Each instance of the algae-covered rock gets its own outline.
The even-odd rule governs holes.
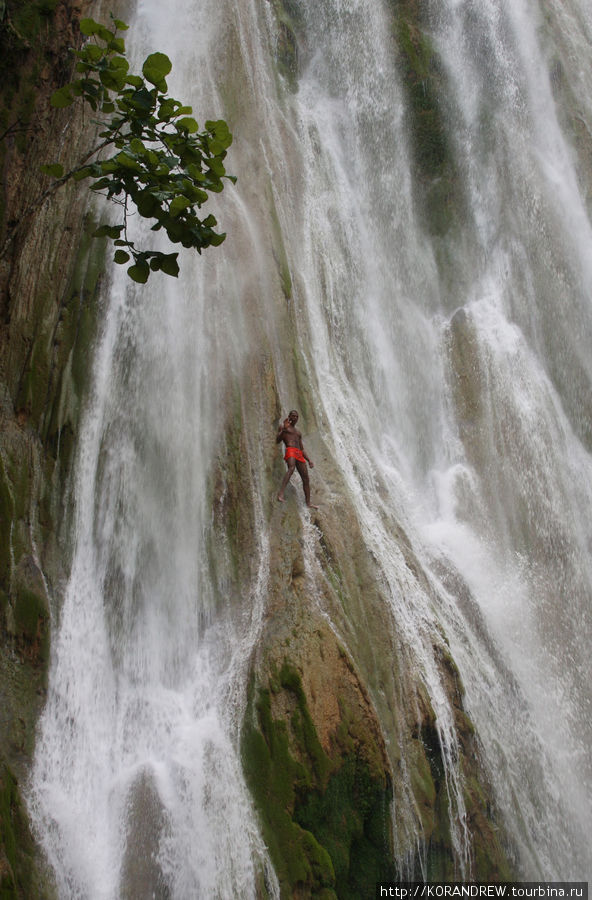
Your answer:
[[[426,229],[434,236],[444,236],[458,221],[463,209],[463,195],[452,144],[449,111],[446,106],[447,78],[439,56],[430,38],[425,6],[415,0],[389,0],[393,16],[393,32],[399,69],[408,102],[407,122],[414,167],[418,202]]]
[[[300,45],[303,39],[303,18],[299,4],[293,0],[271,0],[277,29],[275,39],[275,57],[278,71],[284,78],[290,90],[294,92],[297,90],[297,82],[300,69]]]
[[[299,514],[301,488],[298,482],[286,492],[286,503],[270,506],[270,554],[265,619],[252,664],[249,697],[243,728],[242,749],[245,772],[260,818],[262,831],[285,896],[359,897],[375,881],[412,877],[455,878],[459,872],[450,819],[457,814],[451,806],[437,719],[420,672],[410,668],[373,558],[366,545],[343,479],[318,434],[305,435],[305,446],[317,464],[313,473],[313,493],[321,511]],[[460,779],[464,792],[471,875],[496,881],[509,875],[510,869],[502,832],[492,812],[491,790],[480,762],[478,739],[464,708],[462,682],[444,636],[435,634],[433,653],[454,715]],[[432,590],[404,530],[392,523],[405,569],[424,591]],[[323,473],[322,481],[315,476],[319,467]]]
[[[337,706],[329,720],[313,719],[300,672],[285,658],[279,671],[269,657],[270,672],[266,687],[261,687],[258,677],[253,682],[243,737],[243,755],[246,774],[261,816],[263,833],[278,875],[283,895],[359,897],[370,883],[391,877],[394,871],[390,820],[391,774],[378,724],[360,689],[355,700],[351,671],[328,628],[325,632],[319,622],[314,643],[324,648],[324,659],[309,656],[309,662],[317,669],[311,681],[319,677],[325,682],[325,695],[315,694],[313,702],[326,701]],[[337,658],[343,660],[341,667],[333,668]],[[289,655],[299,655],[292,647]],[[320,665],[325,678],[317,671]]]
[[[77,22],[82,6],[73,0],[5,0],[0,31],[0,69],[3,75],[0,91],[0,159],[4,188],[0,205],[0,759],[3,763],[2,795],[6,800],[0,808],[0,863],[3,897],[43,897],[47,878],[40,867],[38,851],[26,828],[26,812],[17,785],[25,783],[33,752],[36,722],[45,697],[50,641],[50,607],[67,571],[68,495],[65,488],[72,465],[76,435],[88,379],[92,342],[98,314],[97,295],[102,270],[103,246],[90,247],[90,232],[97,226],[84,216],[85,193],[75,186],[67,186],[42,205],[37,201],[49,182],[39,166],[60,159],[67,167],[88,149],[93,130],[73,108],[70,114],[51,109],[50,94],[68,79],[74,59],[66,50],[79,40]],[[11,848],[12,835],[19,834],[16,853]]]
[[[30,864],[35,854],[35,846],[28,824],[28,819],[17,781],[9,767],[0,757],[0,897],[4,900],[49,900],[54,896],[51,887],[41,879],[35,867]]]

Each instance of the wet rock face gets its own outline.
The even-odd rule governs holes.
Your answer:
[[[429,37],[429,4],[419,3],[414,0],[388,0],[392,13],[394,45],[403,84],[408,100],[408,122],[417,188],[417,202],[427,231],[433,236],[443,237],[448,231],[457,227],[464,211],[464,201],[457,163],[454,158],[447,105],[447,78],[440,58]]]
[[[485,407],[486,378],[480,357],[480,350],[471,317],[464,308],[456,310],[450,321],[447,336],[447,346],[450,363],[452,393],[457,412],[460,435],[467,450],[467,454],[472,462],[479,463],[480,434],[483,427],[483,419],[486,413]]]
[[[264,649],[264,668],[253,682],[243,739],[243,753],[246,774],[261,814],[263,831],[279,878],[283,896],[361,896],[368,884],[394,875],[390,818],[391,782],[390,767],[375,712],[347,654],[325,623],[308,614],[302,617],[299,629],[291,628],[292,639],[286,637],[268,653]],[[294,602],[303,609],[296,596]]]
[[[89,368],[89,360],[97,314],[97,294],[102,266],[102,247],[90,245],[91,220],[84,221],[85,192],[66,188],[40,206],[36,201],[49,182],[38,167],[59,159],[67,165],[78,158],[93,137],[76,114],[58,113],[49,106],[50,94],[68,79],[72,61],[66,49],[77,42],[77,19],[89,5],[71,0],[39,2],[9,0],[1,6],[0,55],[3,76],[0,97],[0,163],[4,188],[0,204],[0,676],[0,768],[11,799],[0,808],[0,892],[7,897],[46,896],[47,885],[30,888],[37,875],[35,852],[19,790],[32,756],[36,721],[44,700],[49,652],[50,605],[67,567],[66,530],[69,506],[65,492]],[[11,853],[10,835],[18,828],[18,853]]]
[[[166,823],[164,814],[157,790],[149,772],[141,772],[131,789],[127,802],[128,828],[126,842],[126,851],[123,864],[120,889],[122,900],[151,896],[163,900],[170,896],[162,870],[157,861],[159,846]]]
[[[364,541],[338,469],[318,435],[305,435],[305,446],[317,465],[312,474],[314,500],[322,507],[318,513],[301,513],[301,487],[298,480],[286,491],[286,504],[269,504],[270,555],[265,620],[253,659],[242,739],[244,769],[260,818],[263,835],[280,881],[282,896],[360,896],[370,883],[404,877],[456,878],[457,873],[450,823],[451,812],[437,720],[419,671],[410,669],[380,584],[380,575]],[[478,738],[463,706],[463,685],[444,637],[435,635],[434,653],[454,715],[474,871],[493,881],[508,876],[510,869],[491,810],[490,790],[479,760]],[[409,572],[429,591],[427,580],[404,532],[398,527],[399,544]],[[269,496],[281,478],[280,467],[267,466]],[[235,542],[239,570],[242,553],[248,555],[243,531],[240,545]]]

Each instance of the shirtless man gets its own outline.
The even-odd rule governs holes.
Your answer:
[[[304,450],[301,433],[295,427],[299,417],[297,410],[292,410],[279,428],[276,437],[276,443],[284,442],[286,449],[284,458],[288,467],[277,496],[278,501],[285,502],[284,491],[294,472],[297,467],[302,480],[307,508],[319,509],[310,502],[310,488],[307,464],[313,469],[314,465]]]

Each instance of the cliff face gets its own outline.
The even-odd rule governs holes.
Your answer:
[[[275,334],[280,346],[266,346],[259,322],[245,341],[260,347],[260,357],[249,364],[245,378],[251,393],[228,424],[213,495],[225,499],[215,508],[219,545],[230,547],[236,573],[235,591],[257,574],[250,569],[257,554],[252,536],[254,507],[263,496],[265,525],[269,530],[269,579],[262,588],[267,603],[261,636],[252,658],[242,746],[245,771],[284,896],[357,897],[374,881],[401,878],[453,880],[460,876],[454,805],[440,733],[442,727],[418,663],[406,646],[405,629],[391,601],[385,578],[339,464],[317,430],[313,386],[306,380],[304,356],[294,336],[306,330],[299,318],[278,216],[273,209],[263,242],[272,246],[277,269],[273,286]],[[393,48],[405,81],[418,210],[437,248],[454,239],[464,214],[462,187],[449,145],[444,104],[445,74],[430,44],[420,2],[391,2]],[[483,881],[510,879],[513,868],[512,850],[496,814],[476,732],[463,704],[464,688],[444,633],[434,633],[431,653],[453,722],[460,779],[467,851],[466,872]],[[280,395],[297,398],[306,449],[317,467],[310,473],[318,512],[304,510],[299,477],[294,475],[285,506],[274,501],[284,470],[279,452],[268,444],[282,414]],[[307,45],[297,4],[273,2],[277,66],[293,91]],[[441,602],[394,510],[383,513],[402,563],[399,584],[390,588],[410,598],[422,592],[437,608]],[[248,473],[258,471],[263,447],[265,465],[258,491]],[[442,278],[446,278],[446,251],[441,251]],[[273,363],[274,356],[281,358],[279,378]],[[257,420],[259,435],[245,423]],[[452,590],[467,590],[460,582]]]
[[[91,245],[82,191],[65,189],[36,209],[35,202],[50,181],[38,171],[42,163],[74,160],[90,138],[82,120],[56,114],[48,104],[52,91],[67,80],[72,62],[66,49],[77,42],[76,24],[83,4],[64,0],[43,2],[9,2],[3,8],[0,37],[2,75],[0,164],[2,168],[0,287],[0,892],[7,897],[45,896],[33,858],[35,851],[28,829],[19,788],[25,777],[33,750],[36,719],[44,700],[49,655],[51,610],[67,566],[66,527],[69,509],[66,488],[87,378],[101,269],[101,247]]]
[[[380,585],[380,574],[362,536],[355,509],[337,468],[317,434],[306,435],[306,448],[323,475],[313,479],[314,499],[320,511],[303,511],[298,475],[283,506],[271,500],[267,510],[270,533],[269,580],[265,585],[266,611],[260,639],[253,655],[242,743],[245,771],[284,896],[359,897],[374,881],[404,878],[454,880],[459,874],[453,850],[450,801],[435,714],[419,671],[411,668],[387,599]],[[511,868],[491,802],[491,791],[480,762],[478,738],[463,706],[463,687],[444,635],[434,645],[443,684],[453,708],[463,780],[471,871],[483,881],[509,879]],[[246,575],[256,552],[247,535],[251,533],[252,488],[244,474],[242,482],[229,454],[221,457],[219,481],[238,485],[230,504],[218,508],[216,524],[220,537],[236,555],[238,571]],[[427,580],[400,527],[397,535],[411,577],[425,589]],[[277,454],[268,457],[264,495],[274,497],[284,468]],[[272,385],[267,396],[270,432],[278,417]],[[229,424],[228,449],[240,439]]]
[[[292,290],[277,214],[272,210],[269,242],[277,263],[275,286],[283,358],[292,361],[283,383],[299,401],[307,426],[306,446],[323,476],[313,483],[319,513],[300,512],[292,488],[283,507],[273,500],[284,467],[271,441],[281,411],[271,349],[265,346],[247,368],[251,399],[228,403],[228,424],[212,485],[214,519],[213,566],[230,572],[237,597],[254,577],[256,506],[267,496],[262,516],[270,541],[263,628],[251,661],[242,746],[244,769],[284,897],[357,897],[375,880],[402,877],[455,878],[450,802],[436,715],[421,676],[411,664],[377,567],[337,464],[315,429],[313,409],[290,336],[297,332],[293,309],[286,305]],[[82,193],[65,190],[28,219],[1,259],[0,282],[0,782],[0,889],[8,898],[46,895],[18,789],[31,760],[36,720],[44,700],[52,614],[68,567],[68,485],[97,318],[102,264],[99,242],[90,243]],[[39,164],[75,157],[84,143],[82,123],[71,119],[64,134],[46,105],[50,94],[68,75],[64,48],[76,41],[75,24],[82,5],[60,0],[43,5],[7,3],[2,40],[16,76],[4,108],[4,235],[43,187]],[[407,2],[397,35],[407,60],[411,97],[422,103],[414,135],[422,208],[437,237],[451,229],[461,201],[435,98],[441,74],[429,60],[429,47],[413,17],[417,4]],[[454,717],[463,783],[471,870],[480,880],[509,878],[510,869],[490,801],[490,790],[480,762],[478,738],[463,708],[463,688],[444,635],[435,637],[434,653]],[[298,69],[296,5],[286,3],[278,9],[280,64],[292,79]],[[400,590],[433,590],[394,514],[389,522],[408,572]],[[264,458],[259,494],[249,475]],[[244,421],[257,421],[260,434],[244,429]],[[252,344],[262,344],[256,321]]]

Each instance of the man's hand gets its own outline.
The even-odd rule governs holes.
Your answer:
[[[310,468],[314,468],[314,464],[309,458],[308,463],[308,464]]]

